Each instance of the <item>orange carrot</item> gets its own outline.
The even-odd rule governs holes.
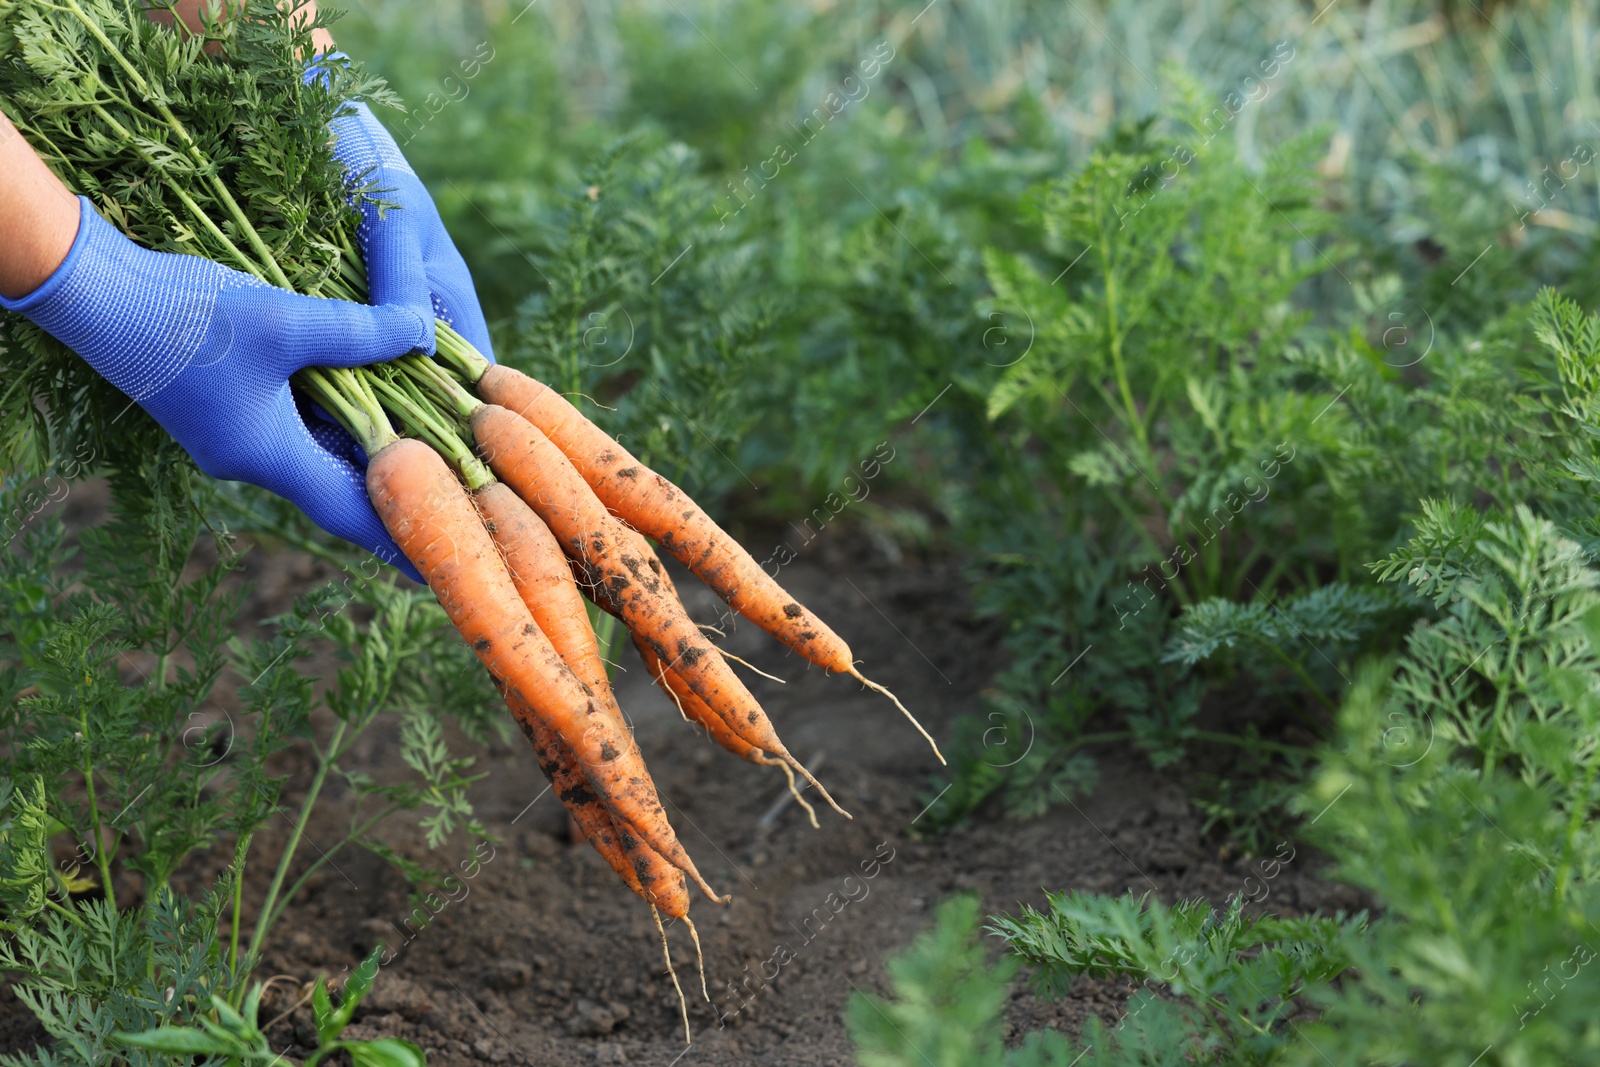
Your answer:
[[[683,873],[665,862],[660,856],[625,830],[620,832],[589,786],[570,749],[550,727],[538,723],[523,729],[552,788],[588,841],[634,892],[649,903],[662,939],[664,957],[678,995],[685,1028],[686,1040],[690,1040],[686,1003],[660,920],[658,908],[676,919],[682,919],[693,934],[698,957],[700,940],[688,915],[689,898]]]
[[[709,737],[726,750],[743,759],[764,766],[776,766],[784,772],[792,795],[806,812],[813,828],[819,827],[814,808],[801,796],[788,765],[772,758],[734,733],[723,720],[712,711],[675,672],[665,667],[647,642],[634,635],[634,643],[648,673],[673,700],[685,719],[705,729]]]
[[[667,864],[632,834],[617,830],[611,818],[590,787],[570,749],[553,729],[536,721],[523,728],[543,771],[558,797],[587,839],[632,891],[674,918],[685,917],[690,902],[683,873]]]
[[[678,595],[669,573],[647,541],[642,541],[643,549],[646,554],[646,561],[651,570],[658,575],[669,596],[681,603],[681,599]],[[726,659],[744,666],[754,673],[780,684],[787,684],[786,680],[766,672],[753,664],[719,646],[713,645],[717,652]],[[711,632],[725,638],[726,634],[716,627],[708,624],[699,624],[698,628],[703,632]]]
[[[609,711],[620,726],[624,724],[580,594],[573,580],[567,560],[546,526],[505,483],[494,482],[472,492],[482,518],[503,553],[520,595],[565,663],[600,696],[607,698]],[[634,891],[673,918],[687,921],[688,898],[683,873],[670,865],[634,834],[616,827],[583,778],[569,747],[550,728],[538,723],[529,736],[543,768],[583,834]]]
[[[795,800],[805,811],[812,826],[820,829],[815,809],[802,797],[789,764],[773,758],[742,738],[687,685],[677,673],[664,665],[649,644],[637,634],[629,632],[648,674],[671,699],[685,720],[700,726],[722,747],[740,758],[760,765],[777,767],[784,773],[788,787]],[[676,599],[676,592],[668,572],[645,542],[642,549],[647,555],[647,564],[659,577],[670,596]],[[568,562],[576,581],[582,572],[576,563]],[[726,657],[736,659],[716,646],[711,646]]]
[[[609,511],[657,542],[715,590],[729,604],[809,660],[833,672],[851,673],[853,660],[848,645],[823,622],[788,595],[733,538],[726,534],[697,504],[669,480],[645,466],[558,393],[534,379],[504,365],[490,367],[477,384],[478,394],[489,402],[509,408],[533,423],[569,458]]]
[[[473,498],[485,525],[503,553],[507,567],[522,600],[563,661],[593,692],[620,726],[625,723],[609,682],[608,673],[588,618],[585,600],[576,585],[566,557],[548,527],[511,488],[498,480],[472,492]]]
[[[570,556],[580,564],[596,601],[620,616],[746,742],[782,758],[804,776],[835,809],[848,816],[782,744],[763,710],[693,623],[648,563],[653,555],[640,535],[617,521],[604,508],[566,457],[530,423],[503,407],[486,403],[470,417],[474,437],[492,469],[546,522]]]
[[[645,466],[558,393],[534,379],[502,364],[486,370],[475,385],[480,397],[518,413],[541,430],[573,464],[610,512],[658,543],[704,581],[733,608],[810,661],[832,672],[849,674],[863,684],[889,697],[944,760],[931,736],[891,692],[862,675],[846,642],[789,594],[691,498],[669,480]]]
[[[368,496],[399,548],[424,576],[442,607],[483,663],[522,726],[546,722],[569,744],[597,795],[610,813],[691,878],[712,900],[724,900],[705,883],[673,832],[631,735],[614,723],[585,685],[568,668],[523,603],[493,541],[466,492],[439,454],[418,439],[399,439],[372,456],[367,475]]]

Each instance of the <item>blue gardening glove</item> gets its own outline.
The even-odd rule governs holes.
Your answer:
[[[347,182],[367,184],[377,197],[398,207],[383,208],[365,201],[357,237],[368,275],[370,299],[375,304],[395,304],[447,323],[489,359],[493,360],[488,331],[467,266],[447,233],[434,202],[402,154],[396,142],[364,103],[353,103],[330,124],[334,157],[345,166]],[[306,78],[315,79],[322,71],[314,65]],[[431,331],[425,351],[434,352]]]
[[[155,418],[210,476],[253,483],[291,501],[326,531],[350,541],[422,581],[386,531],[368,499],[364,476],[341,429],[303,417],[289,386],[289,375],[309,366],[353,367],[400,356],[432,340],[432,323],[409,308],[365,305],[294,294],[200,257],[152,252],[134,243],[98,215],[88,200],[82,197],[79,232],[64,262],[36,291],[16,301],[0,297],[0,307],[23,314],[68,347]]]

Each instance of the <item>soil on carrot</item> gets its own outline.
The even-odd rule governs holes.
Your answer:
[[[790,747],[855,817],[849,822],[817,804],[821,830],[812,830],[777,770],[744,763],[712,744],[651,685],[631,648],[623,653],[616,687],[678,834],[713,887],[734,895],[728,906],[697,898],[691,911],[703,943],[711,1005],[701,997],[688,930],[669,925],[673,959],[688,1000],[694,1042],[686,1051],[678,1003],[649,910],[586,844],[572,842],[566,817],[521,738],[479,749],[473,801],[494,842],[458,841],[434,853],[402,813],[385,826],[380,838],[417,862],[461,872],[451,892],[418,901],[394,870],[366,851],[348,850],[316,875],[275,934],[259,977],[274,979],[263,1010],[275,1048],[302,1059],[316,1040],[308,1007],[296,1007],[319,972],[339,977],[381,943],[393,950],[347,1037],[402,1036],[426,1049],[432,1064],[634,1065],[843,1065],[855,1063],[842,1016],[852,991],[887,992],[884,962],[928,926],[936,903],[955,892],[976,892],[989,912],[1044,902],[1044,888],[1223,899],[1241,891],[1251,864],[1223,842],[1203,838],[1178,776],[1154,772],[1134,758],[1105,753],[1095,794],[1025,822],[986,813],[942,837],[917,838],[917,818],[935,791],[938,766],[926,744],[887,699],[810,667],[745,622],[718,643],[789,683],[781,686],[740,669]],[[997,659],[998,633],[973,615],[954,561],[892,562],[865,540],[832,530],[779,579],[849,641],[866,675],[894,690],[938,739],[949,739],[957,716],[976,711]],[[1114,1024],[1133,985],[1080,979],[1061,1002],[1034,996],[1019,980],[1006,1017],[1015,1038],[1046,1025],[1075,1034],[1091,1014]],[[253,590],[246,617],[265,617],[334,572],[306,555],[255,551],[244,569]],[[1303,849],[1271,882],[1265,907],[1279,916],[1362,907],[1354,891],[1319,879],[1317,860]],[[346,768],[383,779],[399,765],[395,732],[373,730]],[[29,1047],[43,1036],[8,990],[0,1007],[0,1047]],[[347,824],[349,812],[335,787],[310,829],[308,859]],[[252,895],[260,899],[287,822],[257,834]],[[674,576],[694,618],[712,621],[723,605],[684,572]],[[296,803],[309,778],[309,761],[287,766],[286,807]],[[193,877],[210,879],[232,848],[218,848],[194,864]]]

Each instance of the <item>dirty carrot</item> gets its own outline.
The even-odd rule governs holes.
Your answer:
[[[593,788],[609,811],[688,876],[713,900],[725,900],[707,885],[676,838],[631,736],[612,721],[586,686],[567,667],[524,605],[493,541],[460,482],[435,450],[417,439],[397,439],[373,455],[367,471],[368,496],[398,546],[426,580],[444,610],[484,664],[521,723],[539,719],[549,724],[572,748]]]
[[[540,431],[516,414],[498,405],[483,404],[469,417],[473,435],[490,467],[543,518],[569,555],[583,567],[587,587],[604,607],[621,616],[629,628],[640,635],[743,740],[779,757],[803,775],[836,810],[849,817],[781,742],[763,710],[666,589],[651,563],[660,566],[640,534],[623,525],[606,511],[570,462]]]
[[[486,400],[515,411],[540,429],[572,463],[611,513],[663,546],[736,610],[814,664],[836,673],[845,673],[892,700],[944,761],[935,741],[892,692],[860,673],[847,642],[785,591],[744,548],[671,481],[645,466],[553,389],[507,366],[489,366],[476,381],[477,393]]]
[[[648,643],[635,635],[634,643],[647,672],[674,702],[685,719],[705,729],[709,737],[726,750],[745,760],[765,766],[777,766],[785,773],[791,795],[806,812],[813,828],[820,828],[814,808],[801,796],[792,771],[786,763],[772,758],[734,733],[723,720],[710,709],[677,674],[662,663]]]
[[[523,728],[540,766],[558,797],[588,841],[633,891],[648,902],[661,935],[664,956],[678,996],[687,1040],[691,1040],[686,1002],[674,968],[658,909],[688,923],[689,899],[683,873],[667,864],[647,846],[624,831],[618,831],[612,819],[591,790],[570,749],[548,725],[534,722]]]
[[[564,662],[593,692],[620,726],[624,722],[611,688],[608,673],[587,615],[586,602],[576,586],[565,555],[547,526],[510,487],[497,480],[474,491],[472,496],[485,525],[503,553],[508,570],[523,601]]]
[[[618,831],[610,816],[592,790],[569,746],[547,725],[534,720],[525,725],[519,721],[541,767],[562,804],[571,815],[586,839],[635,893],[675,918],[685,917],[690,903],[683,873],[663,861],[644,844],[625,831]]]
[[[619,726],[625,725],[588,619],[584,600],[573,579],[567,560],[548,528],[505,483],[493,482],[472,493],[484,522],[502,551],[520,595],[565,663],[607,703],[608,710]],[[550,729],[539,723],[529,735],[542,767],[584,835],[634,891],[672,918],[684,920],[695,942],[703,992],[705,981],[697,931],[688,915],[689,901],[683,872],[668,864],[656,851],[625,828],[618,828],[591,792],[567,745]],[[676,984],[669,951],[666,962]]]

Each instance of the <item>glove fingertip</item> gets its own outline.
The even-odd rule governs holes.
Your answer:
[[[390,360],[414,351],[432,354],[435,349],[435,323],[411,307],[391,304],[367,305],[329,301],[318,301],[332,306],[321,310],[324,315],[315,332],[316,341],[300,347],[299,369],[314,366],[354,367]]]
[[[427,582],[411,562],[390,539],[389,543],[394,548],[386,550],[390,553],[386,558],[384,546],[380,546],[373,553],[375,558],[394,567],[408,578],[420,585],[426,586]]]
[[[299,505],[318,526],[369,553],[380,563],[391,565],[412,580],[425,585],[425,581],[385,528],[363,492],[358,492],[345,501],[337,502],[325,499],[321,504],[308,508],[303,504]],[[376,573],[365,576],[376,577]]]

